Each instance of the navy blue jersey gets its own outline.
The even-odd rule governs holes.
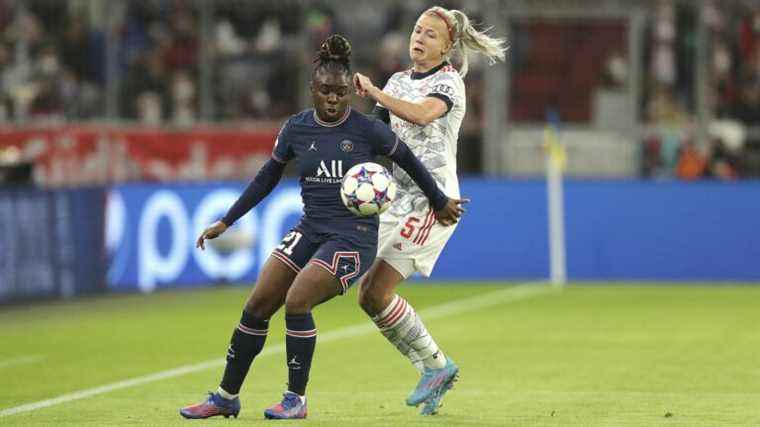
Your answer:
[[[323,122],[316,115],[314,109],[309,109],[293,116],[284,124],[276,141],[272,156],[276,160],[284,163],[295,159],[300,184],[306,219],[333,223],[348,220],[365,222],[370,225],[377,225],[377,217],[358,217],[347,210],[340,198],[340,187],[343,174],[356,164],[371,161],[378,155],[392,155],[400,142],[387,125],[349,108],[342,119],[334,123]]]
[[[290,117],[283,126],[275,143],[271,159],[259,170],[258,174],[221,220],[228,226],[232,224],[270,193],[281,177],[286,163],[295,160],[300,181],[305,213],[303,221],[313,228],[315,233],[369,233],[376,238],[378,223],[378,216],[366,217],[355,216],[344,206],[340,197],[340,190],[343,174],[356,164],[371,161],[378,155],[388,156],[411,176],[431,202],[434,210],[442,209],[449,200],[438,187],[434,179],[412,152],[384,123],[349,109],[342,119],[334,123],[323,122],[316,115],[313,108]]]

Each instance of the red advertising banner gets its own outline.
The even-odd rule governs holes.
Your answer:
[[[98,126],[64,126],[52,128],[40,128],[0,129],[0,160],[14,159],[33,163],[35,183],[47,186],[98,184],[113,182],[138,181],[179,181],[245,179],[251,178],[270,155],[278,129],[274,128],[262,130],[229,130],[208,128],[176,131]]]

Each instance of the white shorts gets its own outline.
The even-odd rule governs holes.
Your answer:
[[[381,222],[379,228],[378,254],[377,258],[385,261],[401,274],[406,279],[415,272],[420,272],[424,277],[429,277],[438,258],[457,225],[443,226],[436,219],[431,209],[427,214],[423,213],[413,212],[395,222]],[[385,219],[393,219],[390,217],[380,218]]]

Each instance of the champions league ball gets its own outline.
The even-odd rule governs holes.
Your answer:
[[[396,184],[388,171],[381,165],[370,162],[364,162],[356,165],[349,169],[342,179],[340,194],[343,202],[347,209],[356,215],[364,217],[380,214],[388,209],[396,194]]]

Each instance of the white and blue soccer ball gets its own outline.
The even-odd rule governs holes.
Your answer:
[[[392,176],[382,165],[370,162],[364,162],[356,165],[349,169],[343,178],[340,193],[343,202],[347,209],[356,215],[364,217],[380,214],[388,209],[395,197],[397,188]]]

